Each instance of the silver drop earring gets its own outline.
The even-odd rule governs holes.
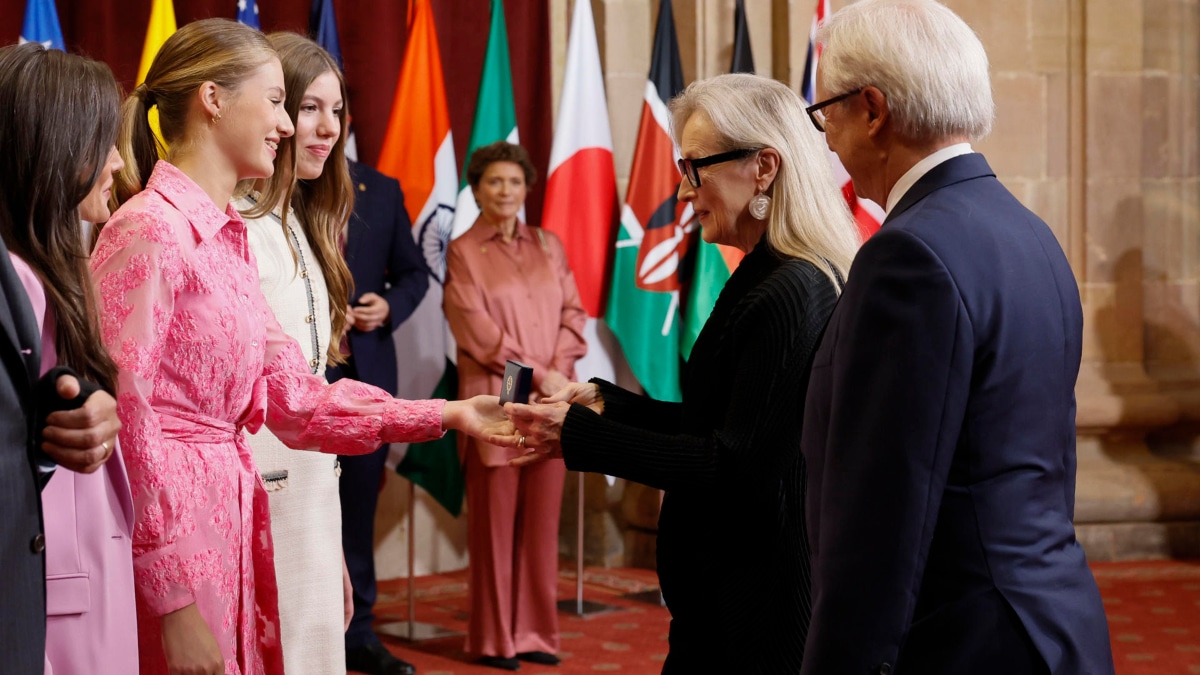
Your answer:
[[[748,207],[751,216],[757,220],[763,220],[767,218],[769,211],[771,202],[770,197],[763,193],[759,193],[750,200]]]

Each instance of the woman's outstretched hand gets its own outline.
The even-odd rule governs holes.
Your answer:
[[[604,402],[598,385],[590,383],[571,382],[560,389],[554,394],[540,399],[540,403],[546,404],[564,402],[569,404],[576,403],[589,407],[598,414],[602,414],[604,409]]]
[[[497,396],[480,395],[460,401],[447,401],[443,410],[443,428],[457,430],[486,441],[493,437],[505,437],[514,435],[515,429],[500,404]]]
[[[548,404],[526,404],[506,403],[504,409],[515,428],[515,435],[493,437],[488,441],[494,444],[526,450],[526,454],[508,461],[510,466],[524,466],[550,458],[562,456],[561,444],[562,426],[571,404],[562,401]]]

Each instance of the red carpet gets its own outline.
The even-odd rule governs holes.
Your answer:
[[[1200,561],[1156,561],[1124,563],[1100,563],[1092,565],[1107,609],[1118,675],[1149,675],[1200,674]],[[567,675],[602,672],[618,672],[638,675],[659,673],[667,651],[666,636],[669,616],[665,608],[621,596],[658,587],[653,571],[634,569],[590,569],[585,572],[584,599],[617,606],[620,610],[583,618],[560,612],[563,664],[557,668],[522,663],[521,675]],[[416,583],[416,620],[460,631],[466,630],[467,604],[466,572],[420,577]],[[506,672],[473,664],[462,650],[463,638],[459,636],[414,643],[384,638],[391,651],[417,666],[420,675],[495,675]],[[407,583],[404,579],[380,582],[380,597],[376,612],[380,624],[407,619]],[[560,575],[559,598],[575,598],[574,571]]]
[[[1116,667],[1118,675],[1164,675],[1200,673],[1200,561],[1153,561],[1122,563],[1098,563],[1092,565],[1104,602],[1108,618]]]

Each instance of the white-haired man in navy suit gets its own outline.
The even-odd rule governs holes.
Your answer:
[[[861,247],[815,357],[806,401],[802,449],[808,465],[807,522],[813,558],[814,606],[802,673],[1024,674],[1102,675],[1114,672],[1106,620],[1097,587],[1074,532],[1075,444],[1075,384],[1081,357],[1082,309],[1075,277],[1057,240],[1044,222],[1018,202],[969,144],[989,133],[994,113],[986,52],[974,32],[950,10],[933,0],[862,0],[829,17],[817,36],[824,49],[817,73],[817,102],[808,112],[848,171],[858,194],[885,206],[887,216],[880,230]]]

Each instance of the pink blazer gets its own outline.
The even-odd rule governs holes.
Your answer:
[[[45,675],[137,675],[139,669],[131,544],[133,505],[124,463],[118,448],[100,471],[87,475],[58,468],[42,493],[46,547],[46,595],[47,627]],[[56,365],[54,314],[48,307],[41,282],[25,262],[12,255],[13,264],[33,306],[42,336],[42,374]]]

